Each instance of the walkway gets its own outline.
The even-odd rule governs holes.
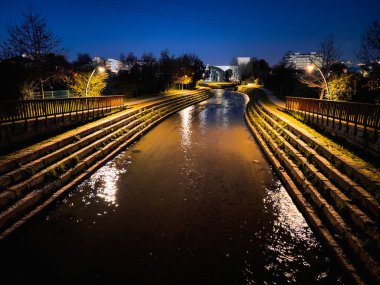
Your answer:
[[[123,104],[126,106],[133,106],[139,104],[145,103],[150,101],[162,99],[167,97],[168,96],[160,95],[158,96],[152,97],[144,99],[135,100],[126,102],[126,103]]]
[[[190,94],[194,92],[194,90],[172,90],[174,91],[163,92],[165,93],[156,96],[143,99],[134,100],[128,101],[123,104],[126,106],[132,106],[156,100],[158,100],[172,97],[186,94]]]
[[[260,90],[263,90],[266,94],[267,97],[271,102],[279,107],[284,108],[286,107],[286,103],[273,94],[273,92],[267,89],[263,88]]]

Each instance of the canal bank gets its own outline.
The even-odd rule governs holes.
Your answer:
[[[13,280],[34,280],[66,283],[83,281],[118,282],[144,284],[251,284],[258,283],[341,284],[342,280],[337,268],[297,209],[251,135],[244,122],[245,98],[240,94],[227,91],[218,91],[214,97],[194,106],[188,107],[162,122],[126,151],[121,153],[81,184],[49,212],[2,241],[0,247],[3,258],[8,262],[2,267],[3,278]]]
[[[11,233],[82,181],[102,165],[139,138],[157,124],[175,112],[211,97],[214,93],[208,89],[201,89],[151,102],[140,104],[134,108],[85,125],[30,147],[8,155],[0,159],[0,240]]]
[[[378,284],[380,268],[379,259],[380,238],[378,228],[380,210],[378,192],[379,171],[374,167],[301,122],[297,121],[281,109],[268,102],[262,92],[257,89],[249,89],[245,91],[252,96],[246,111],[246,120],[255,137],[271,162],[276,168],[290,193],[312,226],[320,235],[354,284]]]

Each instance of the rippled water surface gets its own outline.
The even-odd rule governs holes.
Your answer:
[[[0,244],[3,265],[2,276],[11,280],[64,282],[94,281],[129,284],[338,284],[343,283],[338,269],[309,227],[269,165],[246,127],[243,118],[246,98],[237,93],[219,90],[214,97],[197,105],[185,109],[166,120],[129,148],[101,168],[43,216],[32,222]]]

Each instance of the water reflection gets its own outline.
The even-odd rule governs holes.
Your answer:
[[[117,195],[118,187],[117,185],[120,175],[127,171],[127,167],[131,162],[130,158],[132,157],[123,152],[98,170],[85,181],[77,187],[76,191],[69,194],[67,198],[71,198],[77,192],[83,193],[80,202],[73,198],[69,206],[73,206],[76,204],[83,204],[75,206],[82,206],[86,207],[93,203],[103,202],[109,207],[111,206],[116,207],[118,206]],[[65,205],[68,199],[65,199],[63,202]]]
[[[200,111],[198,116],[199,118],[199,129],[202,136],[204,136],[206,134],[207,130],[207,123],[208,109],[204,106],[205,107],[201,106],[199,108]]]
[[[268,229],[268,221],[263,219],[259,220],[258,223],[262,229],[255,234],[263,248],[263,254],[266,258],[262,261],[262,265],[266,272],[262,276],[270,275],[272,280],[276,280],[280,283],[297,283],[307,281],[307,283],[327,282],[331,275],[328,268],[324,267],[320,268],[311,268],[310,262],[314,262],[322,256],[313,256],[314,260],[310,260],[310,256],[305,253],[310,252],[321,252],[322,249],[320,244],[306,222],[304,218],[295,205],[284,187],[282,186],[280,181],[274,181],[272,187],[266,188],[266,195],[264,201],[263,217],[267,217],[271,216],[274,219],[269,223],[270,227]],[[243,274],[247,284],[255,284],[259,278],[255,269],[256,262],[249,259],[244,262]],[[343,284],[339,276],[338,278],[334,280],[335,284]],[[331,261],[325,256],[325,265]]]
[[[93,188],[97,183],[97,196],[104,199],[105,202],[110,202],[108,203],[116,204],[116,190],[117,192],[116,182],[120,173],[121,172],[116,169],[108,166],[108,167],[103,168],[99,171],[93,176],[91,177],[90,184]]]
[[[267,196],[264,200],[264,203],[266,211],[270,210],[275,212],[277,218],[274,222],[274,231],[276,232],[280,229],[286,230],[291,236],[293,240],[301,240],[309,246],[315,246],[316,244],[315,240],[312,237],[313,235],[304,218],[299,211],[291,199],[286,190],[282,185],[280,181],[276,181],[276,185],[274,190],[270,189],[267,189]]]
[[[225,93],[221,92],[218,92],[215,98],[214,104],[215,108],[215,114],[217,123],[218,122],[220,122],[220,126],[223,128],[228,128],[229,124],[230,116],[228,116],[228,113],[230,109],[230,102],[231,98],[225,98]]]
[[[190,106],[179,112],[179,114],[181,125],[180,132],[181,144],[181,148],[183,156],[182,160],[180,162],[181,176],[183,177],[181,185],[186,187],[188,189],[192,189],[196,187],[195,179],[194,178],[198,172],[194,163],[193,155],[191,149],[199,142],[195,142],[192,138],[192,126],[194,122],[195,110],[195,106]]]
[[[191,106],[186,108],[179,113],[180,114],[181,122],[181,145],[184,146],[190,146],[191,144],[191,131],[192,117],[194,106]]]

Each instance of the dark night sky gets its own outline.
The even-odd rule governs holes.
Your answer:
[[[5,38],[8,25],[19,23],[22,11],[31,5],[33,9],[45,17],[51,30],[62,40],[62,44],[68,51],[68,58],[73,60],[78,52],[88,52],[91,56],[99,55],[105,57],[118,58],[121,52],[127,53],[133,50],[138,57],[145,51],[152,51],[157,57],[162,49],[168,48],[170,52],[179,55],[185,52],[194,52],[207,63],[220,65],[229,64],[233,56],[254,56],[265,59],[271,64],[275,64],[287,50],[303,52],[316,51],[321,40],[332,33],[342,46],[344,59],[355,59],[354,52],[358,47],[363,30],[375,19],[380,20],[380,0],[320,0],[316,1],[300,0],[239,0],[235,1],[197,0],[184,1],[166,0],[132,0],[128,1],[112,0],[72,0],[0,0],[0,42]]]

